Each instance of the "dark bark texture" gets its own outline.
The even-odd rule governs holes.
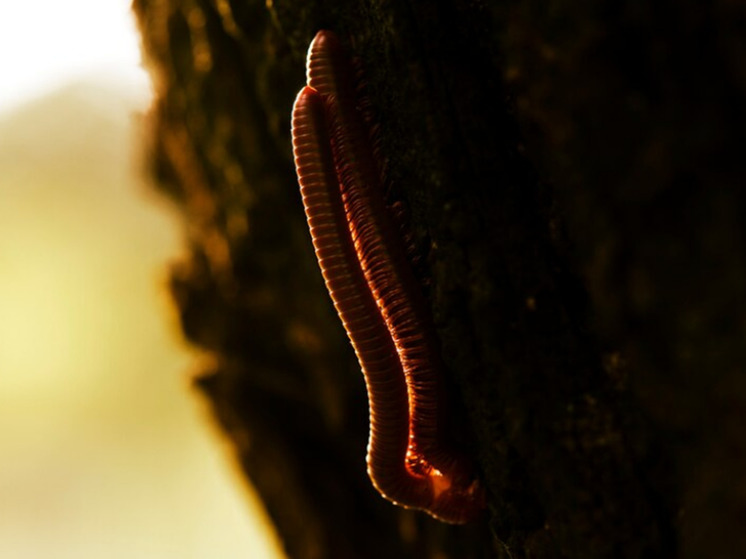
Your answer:
[[[199,381],[293,558],[505,557],[520,558],[746,557],[746,224],[746,4],[727,0],[674,2],[422,0],[388,2],[373,0],[134,0],[145,51],[157,87],[149,134],[152,168],[160,188],[180,206],[188,231],[191,257],[173,269],[172,286],[187,337],[215,358]],[[415,265],[434,315],[464,434],[489,494],[485,519],[465,527],[448,526],[381,500],[366,477],[367,404],[362,376],[324,287],[316,264],[294,174],[289,134],[290,105],[304,81],[304,56],[312,36],[320,28],[333,29],[359,58],[387,163],[388,203],[404,208],[417,257]]]

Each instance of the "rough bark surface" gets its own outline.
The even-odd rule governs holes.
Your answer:
[[[291,558],[502,557],[524,558],[743,557],[746,542],[746,381],[743,345],[746,338],[746,112],[746,4],[724,0],[707,3],[458,1],[134,0],[157,96],[151,117],[152,167],[161,189],[181,206],[189,234],[191,257],[173,270],[172,284],[186,336],[215,357],[199,382],[260,494]],[[362,377],[318,273],[295,180],[289,138],[290,107],[303,82],[305,49],[319,28],[333,29],[359,56],[388,165],[389,201],[405,208],[419,259],[416,268],[433,311],[456,400],[462,403],[463,431],[487,487],[489,505],[484,520],[465,527],[447,526],[384,502],[366,477],[367,406]]]

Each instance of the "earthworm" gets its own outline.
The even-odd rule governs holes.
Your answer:
[[[443,386],[443,368],[436,337],[423,295],[406,258],[405,250],[390,221],[383,200],[380,176],[371,138],[356,103],[352,66],[334,34],[320,30],[309,47],[307,85],[298,95],[293,111],[293,142],[296,167],[312,239],[326,285],[351,341],[367,381],[371,428],[367,457],[369,477],[382,496],[402,506],[421,509],[446,522],[462,523],[477,517],[484,505],[484,494],[467,461],[448,444],[446,396]]]

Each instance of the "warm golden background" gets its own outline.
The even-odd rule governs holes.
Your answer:
[[[46,558],[277,558],[276,547],[256,499],[237,474],[230,450],[223,445],[202,399],[191,389],[188,375],[199,359],[183,342],[166,291],[168,263],[179,257],[182,238],[179,221],[164,201],[151,194],[142,170],[140,113],[146,112],[150,97],[148,79],[141,68],[137,34],[126,0],[0,2],[0,557],[17,559]]]

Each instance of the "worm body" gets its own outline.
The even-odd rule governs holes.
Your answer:
[[[406,258],[404,246],[388,216],[383,199],[380,174],[369,132],[357,106],[352,66],[337,39],[330,31],[320,31],[310,45],[307,68],[307,86],[298,94],[293,111],[293,142],[296,167],[312,239],[326,285],[354,348],[365,377],[369,400],[371,429],[367,457],[369,477],[382,496],[402,506],[421,509],[446,522],[463,523],[477,517],[484,505],[484,493],[463,458],[448,443],[446,402],[440,353],[423,295]]]
[[[442,366],[422,294],[407,261],[403,244],[398,238],[385,209],[380,186],[380,175],[362,118],[356,108],[355,89],[350,78],[352,71],[340,44],[331,33],[323,31],[318,33],[309,50],[307,82],[327,100],[331,108],[332,145],[335,161],[338,167],[343,201],[360,264],[393,338],[405,372],[410,393],[412,442],[411,457],[425,454],[432,465],[449,475],[453,465],[452,454],[443,448],[445,422],[441,375]]]

